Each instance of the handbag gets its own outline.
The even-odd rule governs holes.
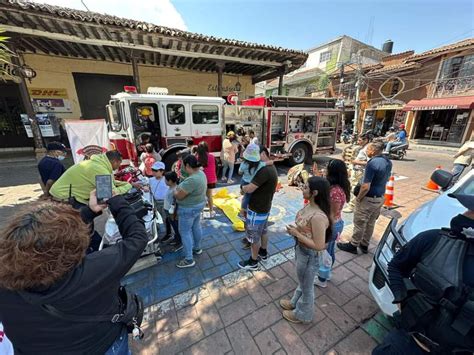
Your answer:
[[[109,321],[113,323],[122,323],[126,325],[128,333],[133,335],[133,338],[137,340],[144,338],[144,333],[140,327],[143,320],[144,308],[142,299],[136,294],[130,292],[124,286],[120,286],[118,292],[119,299],[120,303],[119,312],[115,314],[108,314],[91,316],[83,315],[74,315],[65,313],[59,310],[55,307],[49,304],[42,304],[41,307],[45,312],[57,318],[71,322],[104,322]],[[28,298],[20,292],[23,298],[28,302]]]

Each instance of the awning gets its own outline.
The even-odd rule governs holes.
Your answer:
[[[444,110],[467,109],[474,109],[474,96],[460,96],[462,97],[438,98],[433,99],[411,100],[405,105],[403,109],[405,111],[434,110]]]

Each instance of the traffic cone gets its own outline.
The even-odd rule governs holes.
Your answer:
[[[422,189],[430,191],[438,192],[440,188],[436,183],[431,180],[431,178],[430,178],[426,185],[426,186]],[[442,168],[441,166],[437,166],[437,167],[435,170],[443,169]]]
[[[393,174],[392,174],[389,179],[389,180],[386,185],[385,198],[384,202],[383,207],[387,209],[392,209],[396,207],[394,203],[393,204],[394,194],[394,183],[395,179]]]

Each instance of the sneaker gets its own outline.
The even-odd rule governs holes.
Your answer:
[[[234,180],[230,179],[228,179],[227,182],[227,184],[233,184],[234,182]]]
[[[170,241],[169,245],[172,246],[181,245],[181,242],[175,239],[171,240],[173,241]]]
[[[354,212],[352,207],[347,207],[343,209],[342,212],[347,213],[352,213]]]
[[[227,178],[226,177],[222,177],[221,181],[224,182],[228,181],[227,180]]]
[[[361,253],[367,254],[368,252],[368,246],[359,245],[359,249],[363,252]]]
[[[215,217],[216,216],[216,212],[215,211],[211,211],[209,214],[209,218],[211,219]]]
[[[258,253],[258,256],[260,261],[264,261],[268,260],[268,253],[265,249],[264,253],[261,248]]]
[[[193,249],[193,255],[200,255],[204,252],[203,251],[202,249]]]
[[[337,246],[340,250],[354,254],[358,255],[357,248],[349,242],[346,243],[337,243]]]
[[[246,217],[242,214],[239,213],[237,216],[237,218],[243,222],[246,222]]]
[[[172,250],[172,252],[177,252],[183,249],[183,245],[181,244],[177,244]]]
[[[241,239],[241,241],[244,245],[245,244],[249,243],[248,239],[245,237]]]
[[[251,243],[248,241],[244,242],[246,243],[242,243],[244,244],[242,248],[244,250],[249,250],[251,247]]]
[[[258,262],[253,260],[251,258],[247,260],[243,260],[238,263],[239,268],[251,271],[257,271],[259,267],[258,264]]]
[[[176,265],[176,267],[181,268],[187,268],[195,266],[195,261],[193,260],[190,261],[185,259],[181,259]]]
[[[321,281],[317,276],[314,281],[314,285],[319,287],[322,288],[326,288],[327,286],[327,280],[325,281]]]
[[[165,243],[169,242],[173,237],[173,235],[171,234],[170,234],[166,235],[166,236],[162,238],[160,242]]]
[[[292,302],[288,299],[280,299],[279,303],[282,309],[283,308],[285,310],[292,310],[296,308],[290,303]]]
[[[283,318],[284,318],[288,321],[292,323],[298,324],[303,323],[302,321],[295,317],[294,312],[291,310],[284,310],[283,313]]]

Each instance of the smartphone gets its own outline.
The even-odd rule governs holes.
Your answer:
[[[96,192],[97,200],[99,204],[103,204],[109,199],[112,197],[112,176],[110,175],[96,175]]]

